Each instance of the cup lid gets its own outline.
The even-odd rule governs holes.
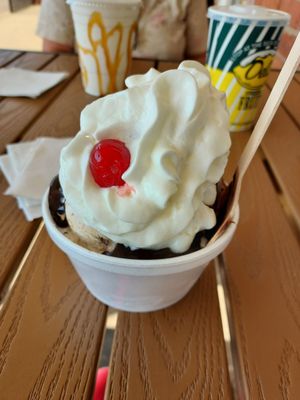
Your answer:
[[[226,5],[212,6],[208,8],[208,17],[214,19],[221,19],[226,17],[234,21],[237,19],[241,19],[241,24],[249,24],[255,21],[259,21],[263,24],[270,22],[277,22],[285,24],[290,20],[290,15],[285,12],[264,7],[260,6],[252,5],[241,5],[238,4],[234,5]]]

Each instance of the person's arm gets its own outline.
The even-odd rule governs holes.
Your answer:
[[[186,23],[186,46],[185,57],[191,59],[195,59],[203,63],[205,63],[207,44],[208,21],[207,18],[207,0],[191,0],[188,9]]]
[[[74,31],[72,18],[70,8],[65,2],[65,0],[42,0],[40,12],[37,29],[37,35],[43,39],[43,50],[49,52],[69,52],[73,51],[74,45]]]
[[[63,44],[46,39],[43,39],[43,51],[46,52],[64,52],[69,53],[74,51],[74,50],[73,46]]]

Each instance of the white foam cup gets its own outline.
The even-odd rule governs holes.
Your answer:
[[[171,258],[139,260],[114,257],[91,251],[71,241],[58,229],[50,213],[48,203],[48,190],[43,199],[42,209],[45,225],[52,240],[68,257],[87,289],[100,301],[117,309],[134,312],[147,312],[165,308],[175,303],[185,296],[196,282],[207,265],[212,260],[224,250],[230,242],[235,231],[239,216],[239,210],[237,210],[233,221],[224,232],[221,237],[212,244],[202,249],[189,254]]]
[[[74,26],[82,80],[84,88],[87,93],[95,96],[99,96],[118,91],[124,89],[124,81],[129,72],[131,63],[133,45],[137,28],[137,22],[141,5],[140,0],[93,0],[89,1],[77,0],[69,0]]]

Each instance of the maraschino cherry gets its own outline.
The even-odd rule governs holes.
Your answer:
[[[124,180],[122,179],[122,175],[128,168],[130,164],[130,153],[128,149],[122,141],[115,139],[103,139],[94,146],[90,154],[89,165],[91,173],[95,181],[100,187],[105,188],[115,186],[121,186],[125,184]]]

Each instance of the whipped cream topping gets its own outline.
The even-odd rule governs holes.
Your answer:
[[[202,65],[194,61],[183,61],[177,70],[171,70],[161,73],[151,68],[146,74],[131,76],[125,81],[128,89],[94,101],[81,112],[81,130],[63,150],[61,154],[60,180],[66,200],[74,211],[86,224],[112,240],[133,248],[144,248],[157,249],[168,247],[175,252],[183,252],[188,249],[196,233],[201,230],[212,228],[216,222],[216,215],[211,207],[216,199],[216,184],[222,177],[227,160],[230,144],[228,114],[225,103],[224,95],[211,86],[209,73]],[[130,166],[122,176],[128,190],[116,187],[102,188],[95,183],[89,168],[89,158],[93,146],[102,139],[117,139],[123,141],[131,154]]]

